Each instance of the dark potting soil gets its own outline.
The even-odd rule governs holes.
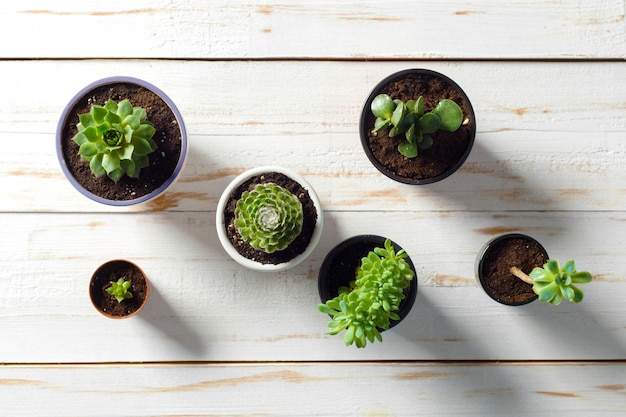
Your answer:
[[[542,267],[548,260],[539,244],[522,238],[512,238],[499,241],[489,248],[483,259],[482,267],[483,281],[486,286],[486,290],[495,298],[509,304],[520,304],[538,296],[532,290],[532,286],[513,275],[510,271],[511,267],[516,266],[521,269],[524,273],[529,274],[536,267]]]
[[[131,264],[123,261],[115,261],[106,264],[101,267],[90,283],[90,295],[96,307],[107,314],[121,317],[131,314],[139,309],[145,301],[148,291],[146,281],[141,271]],[[119,303],[116,298],[108,293],[106,289],[110,287],[112,282],[116,282],[120,278],[124,278],[125,281],[131,280],[131,285],[129,289],[133,296],[132,298],[126,299]]]
[[[375,133],[371,131],[374,125],[375,117],[367,108],[366,128],[369,132],[368,136],[369,146],[375,158],[393,174],[403,177],[418,180],[423,180],[436,177],[453,168],[463,156],[470,144],[471,126],[475,120],[469,120],[470,108],[461,93],[452,85],[441,79],[425,74],[410,74],[387,85],[378,93],[387,93],[392,99],[409,100],[417,100],[419,96],[424,96],[424,108],[426,112],[433,110],[440,101],[447,98],[456,102],[461,108],[463,112],[464,122],[456,132],[439,131],[432,135],[434,144],[428,149],[420,149],[417,158],[408,158],[399,153],[397,147],[404,140],[404,136],[389,137],[388,130]]]
[[[68,170],[81,186],[92,193],[105,199],[122,201],[136,199],[152,192],[165,183],[171,176],[175,169],[181,154],[182,141],[180,128],[174,114],[169,107],[158,95],[147,89],[138,85],[130,83],[115,83],[98,87],[87,94],[77,102],[71,110],[63,130],[61,141],[62,151]],[[79,122],[79,114],[89,113],[92,105],[104,105],[109,98],[117,102],[128,99],[133,107],[140,107],[145,109],[147,113],[147,120],[154,125],[156,132],[153,138],[158,147],[156,151],[148,155],[150,166],[142,169],[138,178],[130,178],[125,175],[116,183],[106,176],[96,177],[91,171],[87,162],[82,161],[78,151],[79,147],[72,139],[77,132],[76,126]]]
[[[225,207],[224,220],[227,236],[237,251],[244,257],[265,264],[279,264],[289,261],[305,251],[311,240],[317,221],[318,213],[309,195],[308,191],[297,182],[283,174],[275,172],[270,172],[253,177],[232,192]],[[272,253],[268,253],[255,249],[243,240],[234,226],[235,212],[236,205],[243,192],[252,190],[258,184],[273,183],[286,189],[296,196],[301,202],[303,210],[303,224],[301,233],[286,249]]]

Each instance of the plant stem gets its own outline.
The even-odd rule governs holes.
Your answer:
[[[510,268],[510,272],[515,276],[525,282],[532,285],[534,284],[533,280],[519,268],[515,266],[514,266]]]

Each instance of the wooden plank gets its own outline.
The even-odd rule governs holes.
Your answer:
[[[409,62],[386,63],[307,62],[305,74],[301,62],[232,62],[62,61],[10,62],[0,62],[5,77],[0,80],[0,89],[12,98],[12,104],[0,111],[0,140],[6,150],[0,154],[0,190],[3,194],[0,211],[94,211],[111,210],[81,197],[62,176],[54,149],[54,134],[61,111],[70,97],[90,81],[118,72],[147,78],[167,92],[178,105],[188,126],[191,153],[181,179],[165,198],[139,210],[214,210],[219,196],[231,177],[247,168],[273,163],[296,169],[314,185],[328,210],[583,210],[606,211],[624,209],[626,173],[621,167],[626,154],[622,141],[626,130],[626,73],[620,63],[429,63],[428,67],[450,75],[466,89],[476,110],[478,131],[474,149],[460,173],[439,184],[425,187],[412,187],[398,184],[381,175],[364,156],[358,134],[358,120],[362,104],[373,85],[388,74],[417,64]],[[337,81],[332,88],[320,89],[331,72]],[[43,91],[37,98],[20,93],[31,88]],[[292,97],[302,97],[307,105],[297,104]],[[525,95],[519,94],[520,82],[524,83]],[[489,74],[488,89],[483,74]],[[299,80],[284,85],[281,80]]]
[[[624,377],[626,363],[558,363],[451,364],[394,363],[388,364],[291,364],[164,365],[50,366],[0,366],[0,399],[7,416],[102,416],[309,416],[313,415],[354,416],[476,416],[495,415],[536,416],[611,417],[622,415],[626,412]]]
[[[626,311],[626,255],[624,242],[626,219],[623,214],[587,212],[528,213],[430,212],[328,212],[322,240],[310,258],[294,269],[276,274],[248,272],[229,259],[217,241],[213,215],[202,212],[163,212],[128,214],[2,214],[3,233],[0,242],[0,268],[3,272],[3,289],[0,293],[0,328],[12,337],[3,338],[1,361],[14,363],[207,360],[211,361],[300,360],[541,360],[625,359],[626,329],[622,320]],[[326,335],[328,318],[317,311],[317,274],[325,253],[345,238],[362,233],[374,233],[392,238],[406,248],[416,264],[419,286],[416,304],[408,318],[384,336],[385,342],[360,350],[344,347],[341,338]],[[538,303],[516,308],[501,306],[487,297],[475,283],[473,265],[481,246],[492,236],[517,229],[538,238],[556,260],[576,259],[579,269],[592,271],[597,280],[585,287],[586,301],[581,305],[564,304],[558,307]],[[90,304],[87,293],[88,278],[101,262],[122,257],[137,262],[147,273],[152,284],[152,295],[145,310],[138,316],[121,322],[102,318]]]
[[[139,0],[131,4],[118,0],[97,3],[72,0],[51,4],[44,0],[24,0],[3,4],[0,9],[0,33],[3,39],[14,39],[2,46],[1,57],[20,58],[285,58],[302,57],[360,59],[381,58],[403,59],[476,58],[559,58],[571,59],[626,58],[626,36],[623,0],[605,0],[592,2],[527,0],[507,3],[507,8],[495,0],[470,3],[460,0],[446,0],[430,3],[395,0],[382,3],[374,1],[330,2],[287,0],[278,3],[244,0],[204,4],[189,0],[174,3],[163,0]],[[100,40],[113,38],[124,27],[124,42],[108,42]],[[19,35],[32,27],[46,37]]]

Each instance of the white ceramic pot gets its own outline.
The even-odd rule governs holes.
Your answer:
[[[320,238],[323,227],[323,212],[319,198],[313,188],[303,177],[291,170],[277,166],[261,166],[247,171],[234,178],[222,193],[217,206],[216,219],[216,227],[219,240],[227,253],[237,262],[243,266],[250,269],[260,271],[273,272],[285,270],[293,267],[299,264],[309,256],[315,248]],[[251,178],[262,174],[274,172],[280,173],[299,183],[304,188],[308,191],[309,196],[312,201],[317,212],[317,219],[314,230],[308,245],[304,251],[290,260],[279,263],[263,263],[249,259],[239,253],[232,244],[227,235],[224,213],[230,197],[231,193]]]

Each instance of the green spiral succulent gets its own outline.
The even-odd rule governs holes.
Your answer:
[[[461,126],[463,118],[462,110],[457,103],[449,99],[441,100],[432,111],[425,112],[423,95],[416,100],[408,100],[406,103],[398,99],[393,100],[388,94],[378,94],[371,103],[371,111],[376,117],[373,132],[377,132],[391,127],[389,131],[389,137],[394,137],[404,133],[405,139],[398,145],[398,151],[408,158],[415,158],[418,154],[420,149],[426,149],[432,146],[433,142],[432,134],[440,130],[454,132]]]
[[[570,260],[561,267],[557,260],[548,260],[542,268],[538,267],[533,269],[530,274],[530,277],[533,281],[533,290],[539,297],[540,301],[548,302],[554,305],[559,305],[564,298],[574,303],[580,303],[583,299],[583,292],[573,284],[582,284],[589,283],[592,279],[592,275],[585,271],[577,272],[574,261]]]
[[[131,281],[125,281],[124,278],[119,278],[117,282],[111,281],[111,287],[109,287],[105,290],[111,295],[114,296],[119,303],[126,299],[133,298],[132,292],[128,291],[131,285]]]
[[[351,282],[350,288],[341,288],[337,297],[317,306],[320,312],[331,315],[332,319],[328,324],[330,329],[329,334],[335,335],[345,329],[344,343],[348,346],[354,343],[358,349],[366,346],[368,341],[372,343],[376,340],[382,342],[382,336],[379,330],[387,330],[390,325],[390,320],[399,320],[397,312],[401,301],[405,298],[404,289],[408,287],[415,274],[406,260],[408,256],[404,250],[396,252],[390,240],[386,239],[383,248],[377,247],[361,260],[361,266],[357,268],[355,280]]]
[[[242,239],[256,249],[268,253],[283,250],[301,234],[304,216],[301,202],[296,196],[284,188],[273,183],[257,184],[252,191],[244,191],[236,204],[234,224]]]
[[[148,155],[157,149],[157,145],[152,138],[156,131],[152,124],[146,120],[146,111],[142,108],[134,108],[128,100],[124,100],[118,103],[109,99],[104,106],[93,105],[88,113],[79,115],[78,133],[72,138],[79,146],[79,153],[83,161],[88,162],[92,173],[98,176],[106,175],[112,180],[116,182],[125,174],[132,178],[138,178],[141,169],[149,166]]]

